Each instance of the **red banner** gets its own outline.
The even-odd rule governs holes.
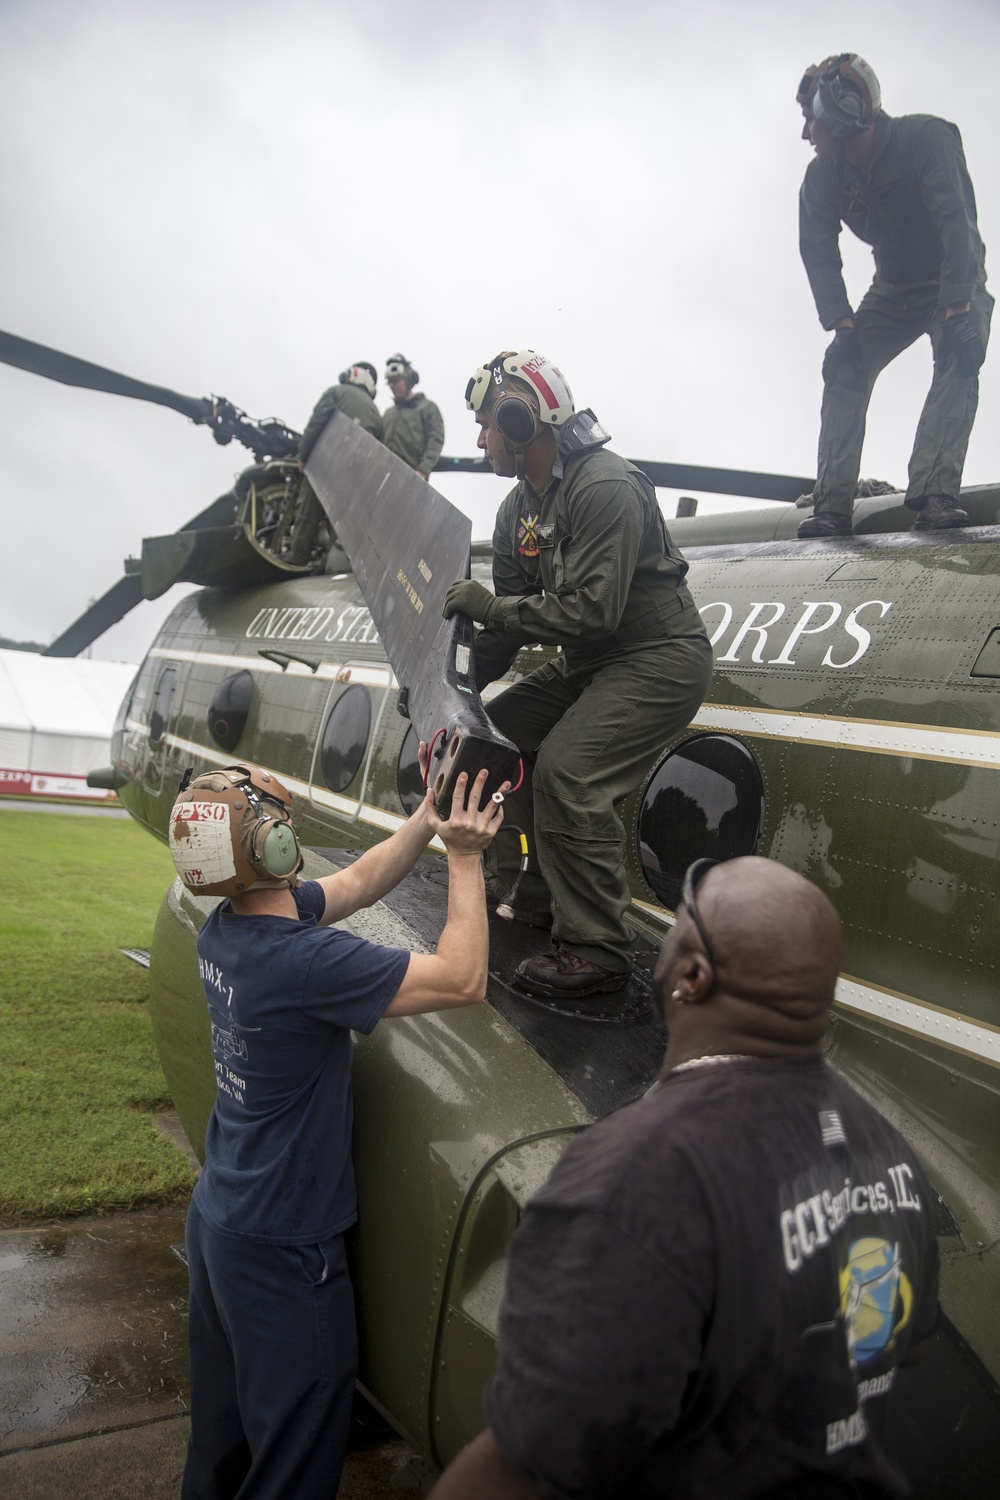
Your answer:
[[[95,789],[88,787],[84,776],[45,773],[0,767],[0,796],[9,795],[93,801],[113,800],[116,794],[102,789]]]

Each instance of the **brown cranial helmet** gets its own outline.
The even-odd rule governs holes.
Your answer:
[[[272,773],[247,763],[200,775],[179,793],[171,812],[168,830],[169,849],[180,879],[188,889],[199,894],[231,897],[252,890],[294,888],[304,859],[291,821],[292,797]]]

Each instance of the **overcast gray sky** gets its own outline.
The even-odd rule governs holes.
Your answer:
[[[804,474],[813,473],[824,342],[797,252],[796,193],[809,156],[793,94],[804,67],[839,49],[860,51],[878,71],[889,113],[935,112],[961,125],[988,248],[999,240],[1000,5],[986,0],[852,0],[808,8],[796,0],[504,0],[411,0],[0,0],[0,179],[4,202],[0,327],[193,396],[222,393],[257,417],[276,415],[301,429],[317,396],[346,362],[405,351],[445,414],[448,453],[472,453],[475,428],[462,400],[468,373],[500,348],[531,346],[551,356],[612,433],[615,450],[636,457]],[[164,408],[67,388],[0,366],[6,544],[0,553],[0,635],[49,640],[113,582],[143,536],[173,530],[227,487],[246,457]],[[926,339],[884,374],[873,401],[863,473],[904,484],[910,441],[931,370]],[[1000,480],[1000,355],[982,373],[980,414],[966,465],[966,483]],[[166,609],[146,604],[94,646],[95,655],[139,660]],[[439,485],[487,536],[504,482],[457,476]],[[857,301],[870,278],[870,251],[844,235],[848,287]]]

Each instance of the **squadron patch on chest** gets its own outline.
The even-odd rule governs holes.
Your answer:
[[[518,549],[520,555],[530,557],[538,557],[540,550],[538,534],[539,513],[535,511],[525,511],[519,518],[516,530]]]
[[[844,200],[843,217],[845,221],[865,217],[868,211],[864,186],[860,183],[847,183],[844,189]]]

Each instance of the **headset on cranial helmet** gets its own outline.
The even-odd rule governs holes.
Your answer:
[[[176,870],[186,888],[199,894],[231,897],[252,890],[295,888],[304,859],[291,821],[292,799],[286,788],[270,772],[249,764],[237,764],[190,779],[190,772],[185,776],[169,817],[168,842]]]
[[[530,350],[504,351],[476,370],[466,387],[466,405],[471,411],[486,413],[515,457],[520,478],[525,450],[543,430],[562,427],[574,415],[575,407],[572,393],[562,373],[549,359]]]
[[[419,373],[403,353],[397,353],[389,357],[386,364],[385,377],[387,383],[401,378],[406,380],[410,391],[419,383]]]
[[[857,54],[841,53],[807,69],[799,84],[796,99],[811,119],[822,123],[831,139],[847,140],[866,131],[881,108],[881,94],[878,79],[870,65]]]
[[[366,361],[361,361],[349,366],[338,375],[338,384],[353,384],[362,387],[374,400],[377,390],[377,372],[373,364]]]
[[[561,459],[595,450],[604,446],[611,438],[589,407],[576,412],[572,393],[562,372],[546,357],[528,349],[519,352],[505,351],[475,371],[466,386],[466,405],[471,410],[488,416],[514,457],[517,478],[524,479],[525,449],[545,430],[554,430]]]

